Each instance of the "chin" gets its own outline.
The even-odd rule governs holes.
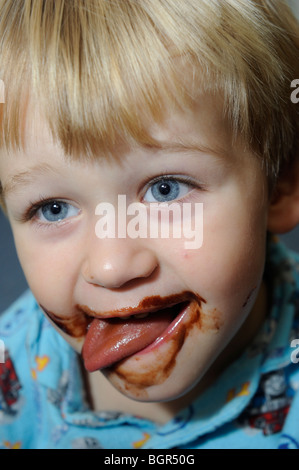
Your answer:
[[[163,384],[151,385],[138,384],[136,379],[134,383],[129,379],[127,379],[118,372],[109,370],[104,372],[102,371],[111,384],[123,395],[133,400],[143,402],[167,402],[175,400],[187,393],[189,387],[181,387],[182,383],[177,386],[179,382],[172,377],[167,378]]]

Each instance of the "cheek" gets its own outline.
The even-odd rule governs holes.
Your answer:
[[[61,307],[65,305],[65,301],[71,291],[71,283],[74,278],[75,266],[75,262],[74,257],[70,256],[67,250],[59,249],[58,245],[48,246],[34,242],[28,242],[26,236],[22,237],[22,232],[15,237],[16,247],[20,263],[29,286],[37,300],[39,302],[48,306],[54,310],[60,311]]]
[[[212,306],[224,311],[230,306],[242,308],[244,304],[250,305],[253,291],[260,283],[263,275],[266,249],[266,232],[264,211],[247,217],[235,210],[236,220],[232,219],[232,215],[228,213],[224,216],[206,217],[204,239],[202,247],[197,250],[186,250],[181,246],[178,263],[180,275],[189,289],[204,297]]]

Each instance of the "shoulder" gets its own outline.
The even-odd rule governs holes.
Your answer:
[[[42,312],[36,300],[30,290],[28,290],[19,298],[5,311],[0,316],[0,339],[3,346],[4,343],[5,349],[9,351],[11,356],[18,357],[22,356],[26,352],[26,356],[34,357],[40,354],[40,349],[51,349],[55,348],[62,353],[68,351],[69,347],[66,342],[56,331]]]
[[[276,237],[272,236],[268,242],[267,247],[266,272],[267,278],[271,279],[273,285],[273,279],[275,282],[275,284],[299,284],[299,253],[294,251],[290,249],[282,242]]]
[[[293,250],[286,248],[286,251],[290,260],[292,260],[293,264],[297,266],[298,269],[299,263],[299,253]]]
[[[28,341],[32,335],[32,332],[37,330],[36,326],[42,322],[41,313],[32,293],[28,290],[15,301],[10,307],[0,314],[0,335],[1,355],[0,362],[2,371],[9,366],[10,369],[12,364],[17,375],[24,380],[23,375],[25,374],[27,380],[30,375],[30,362],[28,354]]]
[[[22,334],[27,329],[29,324],[33,317],[40,314],[38,306],[34,298],[32,293],[28,290],[15,301],[10,307],[0,314],[0,338],[5,341],[5,340],[9,340],[10,337]]]

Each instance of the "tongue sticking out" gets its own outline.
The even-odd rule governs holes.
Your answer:
[[[139,318],[132,317],[128,320],[121,320],[120,318],[102,319],[94,319],[91,323],[86,336],[82,352],[85,368],[90,372],[107,367],[143,349],[156,340],[162,334],[172,321],[177,310],[175,307],[171,308],[167,308],[143,318]]]

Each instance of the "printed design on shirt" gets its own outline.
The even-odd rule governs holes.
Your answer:
[[[126,420],[127,414],[115,411],[108,411],[98,411],[90,413],[86,413],[84,417],[74,418],[72,422],[76,426],[99,427],[104,427],[109,424],[121,425],[122,420]]]
[[[275,271],[274,275],[277,282],[281,284],[293,285],[295,287],[296,281],[295,283],[294,272],[296,269],[296,262],[294,259],[286,258],[287,259],[280,260],[277,264],[272,267]]]
[[[140,440],[133,442],[133,448],[138,449],[142,448],[150,438],[151,437],[149,433],[145,432],[143,432],[143,438]]]
[[[36,367],[33,369],[31,369],[31,374],[33,379],[36,380],[37,378],[37,373],[40,372],[44,371],[45,367],[46,368],[50,361],[50,357],[46,355],[42,356],[37,356],[35,357]]]
[[[70,429],[70,427],[68,423],[64,422],[60,422],[59,424],[54,426],[51,431],[51,438],[50,436],[51,442],[51,446],[54,446],[54,448],[57,448],[60,441],[66,436]]]
[[[249,385],[250,387],[250,382],[248,381],[244,383],[241,386],[240,390],[236,390],[235,388],[230,389],[228,392],[226,402],[228,402],[237,397],[246,396],[247,396],[250,394]]]
[[[86,436],[88,437],[82,437],[74,439],[71,443],[71,448],[74,449],[103,449],[103,448],[100,442],[96,438]]]
[[[259,354],[263,353],[265,352],[268,345],[271,341],[276,330],[277,324],[277,323],[276,319],[272,318],[264,324],[264,329],[260,331],[260,332],[254,340],[252,344],[248,347],[247,351],[248,357],[252,358]]]
[[[298,441],[293,437],[287,434],[283,434],[281,437],[282,442],[279,446],[278,448],[281,449],[299,449],[299,441]]]
[[[13,363],[10,357],[8,349],[5,353],[4,363],[0,363],[0,423],[2,424],[5,422],[10,421],[10,417],[14,419],[20,408],[20,393],[21,385],[18,377]]]
[[[242,414],[239,419],[240,424],[261,430],[265,436],[273,434],[281,431],[283,427],[284,422],[289,410],[293,391],[287,385],[283,370],[271,372],[263,375],[257,392],[248,406]]]
[[[65,371],[61,374],[60,379],[58,385],[56,389],[48,388],[47,393],[47,397],[48,401],[58,408],[60,408],[62,403],[66,396],[69,383],[69,375],[68,371]]]
[[[170,435],[178,431],[183,429],[188,426],[188,425],[193,418],[195,413],[194,406],[189,404],[188,408],[185,409],[168,424],[164,427],[162,425],[162,427],[157,433],[157,435],[161,436],[165,436]]]
[[[5,323],[1,323],[0,328],[0,337],[5,339],[6,338],[13,337],[16,332],[17,331],[18,331],[22,328],[23,324],[26,324],[27,317],[26,313],[27,313],[25,308],[18,308],[14,311],[13,319],[12,321],[10,317],[8,320],[6,319]]]
[[[4,441],[3,444],[3,448],[6,449],[21,449],[22,445],[21,441],[12,442],[8,441]]]
[[[69,371],[63,371],[60,376],[60,378],[56,388],[47,388],[47,401],[59,410],[62,420],[58,425],[54,426],[51,432],[51,440],[56,447],[61,440],[66,436],[70,429],[69,425],[65,420],[64,422],[65,416],[63,403],[66,398],[68,394],[69,380]],[[52,385],[55,386],[55,384]]]

